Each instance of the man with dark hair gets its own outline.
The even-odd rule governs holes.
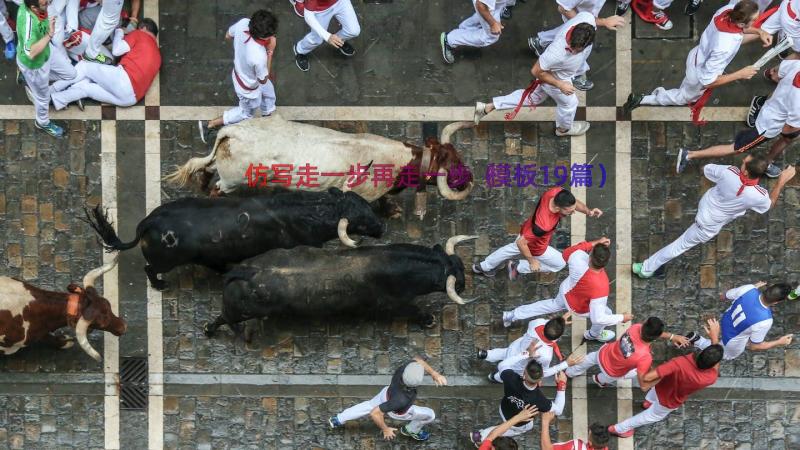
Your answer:
[[[495,428],[480,444],[473,442],[479,450],[518,450],[518,443],[512,438],[507,436],[503,436],[507,431],[521,423],[529,421],[538,414],[537,407],[530,405],[526,405],[519,413]]]
[[[606,427],[597,423],[593,423],[589,428],[588,443],[580,439],[576,438],[565,442],[557,443],[551,443],[549,428],[550,424],[555,417],[555,413],[543,413],[541,418],[542,428],[541,427],[540,450],[607,450],[607,445],[610,439],[610,435]]]
[[[650,369],[652,362],[651,343],[659,338],[664,339],[678,347],[685,347],[690,343],[686,337],[665,332],[663,323],[658,317],[650,317],[642,324],[633,324],[617,341],[604,344],[599,350],[588,354],[583,362],[566,370],[566,375],[571,378],[584,374],[589,368],[597,365],[601,371],[597,374],[592,376],[593,383],[603,388],[616,384],[618,380],[638,378],[640,386],[643,384],[645,375]]]
[[[547,378],[574,365],[579,363],[583,360],[583,356],[572,354],[565,362],[557,342],[565,331],[567,313],[564,317],[557,317],[549,320],[543,319],[536,319],[529,322],[527,331],[524,335],[514,341],[505,348],[497,348],[489,350],[481,350],[477,351],[477,357],[493,363],[499,362],[498,368],[489,375],[490,382],[500,383],[499,373],[508,367],[521,376],[530,358],[535,360],[543,367],[543,378]],[[559,364],[551,365],[554,354],[558,357]]]
[[[595,18],[590,12],[580,12],[564,24],[555,38],[553,45],[543,52],[531,70],[534,79],[526,89],[519,89],[507,95],[496,97],[490,103],[476,102],[474,120],[477,125],[482,117],[496,109],[514,109],[506,115],[506,120],[512,120],[523,106],[527,105],[532,108],[542,103],[550,96],[556,103],[556,121],[555,135],[560,136],[575,136],[584,134],[589,128],[588,122],[574,122],[578,101],[573,80],[582,76],[589,70],[587,60],[591,52],[596,30]]]
[[[542,366],[534,360],[528,362],[522,377],[510,369],[503,370],[500,375],[504,388],[504,395],[500,404],[501,419],[505,421],[521,412],[525,407],[530,405],[535,406],[540,413],[552,412],[559,416],[563,411],[565,404],[565,393],[567,386],[567,377],[561,372],[556,375],[557,394],[553,401],[546,398],[539,388],[542,382],[543,372]],[[526,421],[509,428],[503,435],[509,437],[517,436],[529,431],[533,428],[533,421]],[[475,445],[480,445],[492,432],[496,427],[492,426],[479,431],[474,431],[470,434],[471,440]]]
[[[609,280],[604,268],[610,258],[609,239],[605,237],[592,241],[585,241],[567,248],[562,256],[569,266],[569,276],[561,283],[558,293],[555,298],[520,306],[511,311],[503,311],[503,325],[509,327],[514,321],[522,320],[567,310],[579,317],[589,317],[593,326],[583,334],[585,339],[606,342],[613,340],[615,336],[615,331],[604,328],[632,320],[633,314],[614,314],[607,304],[609,292]]]
[[[497,270],[501,268],[505,262],[521,255],[526,259],[508,262],[508,275],[510,280],[515,280],[519,273],[544,272],[557,272],[564,268],[565,263],[560,253],[549,245],[553,234],[558,226],[560,219],[571,215],[576,211],[583,213],[590,217],[599,217],[603,214],[598,208],[590,209],[582,202],[578,200],[568,191],[558,186],[550,189],[540,196],[532,215],[522,224],[519,235],[515,241],[496,250],[478,264],[473,264],[472,269],[474,273],[494,278]]]
[[[724,349],[724,360],[731,360],[737,358],[747,349],[754,351],[762,351],[781,346],[787,346],[791,344],[793,339],[793,334],[788,334],[772,341],[764,341],[772,325],[773,321],[772,307],[786,300],[793,287],[787,283],[780,283],[772,284],[762,291],[759,289],[767,285],[763,281],[755,284],[748,284],[727,291],[724,297],[733,302],[721,317],[722,342]],[[702,350],[711,345],[710,341],[695,332],[691,332],[686,336],[693,345]]]
[[[780,175],[771,193],[757,183],[769,164],[763,156],[748,155],[742,162],[739,168],[732,166],[709,164],[704,167],[704,177],[717,184],[706,192],[700,201],[694,223],[677,239],[651,256],[641,263],[633,263],[632,271],[641,278],[650,278],[662,266],[695,246],[709,241],[715,237],[725,225],[742,216],[750,209],[760,214],[766,213],[777,201],[781,191],[787,182],[795,176],[795,166],[788,166]]]
[[[338,49],[341,54],[347,57],[355,55],[355,49],[348,41],[359,36],[361,30],[356,13],[350,0],[312,0],[294,1],[290,0],[293,4],[295,11],[299,16],[302,9],[302,16],[311,30],[305,37],[293,46],[296,65],[303,73],[310,69],[308,54],[325,42]],[[327,31],[330,21],[335,18],[342,28],[337,33],[331,33]],[[302,5],[299,9],[298,4]]]
[[[120,59],[118,65],[105,65],[82,61],[75,66],[77,75],[74,80],[54,82],[51,98],[54,106],[58,111],[71,103],[86,98],[91,98],[96,101],[122,107],[132,106],[143,99],[159,71],[161,63],[161,55],[157,40],[158,28],[153,19],[145,18],[140,21],[136,30],[125,35],[122,28],[115,29],[111,54]]]
[[[272,66],[273,54],[276,47],[277,18],[268,10],[258,10],[249,18],[243,18],[231,26],[226,33],[225,39],[234,43],[234,66],[231,76],[235,91],[239,100],[239,106],[228,110],[221,116],[209,121],[199,120],[198,125],[202,142],[207,143],[211,131],[224,125],[234,124],[252,118],[256,110],[260,109],[262,116],[267,116],[274,112],[276,99],[274,87],[269,77]]]
[[[710,346],[698,353],[676,357],[648,372],[644,377],[644,382],[641,386],[642,390],[648,390],[643,406],[645,410],[634,416],[620,423],[609,426],[608,431],[613,435],[620,437],[629,437],[633,436],[635,428],[663,420],[673,411],[679,408],[688,398],[692,394],[715,383],[719,374],[719,364],[723,356],[723,347],[719,345],[720,333],[720,323],[715,319],[709,319],[705,328],[711,342]]]
[[[470,0],[475,11],[472,15],[460,23],[457,29],[440,33],[440,44],[443,58],[446,64],[453,64],[456,60],[452,52],[459,47],[467,47],[480,48],[490,46],[498,41],[503,29],[500,17],[508,0]]]

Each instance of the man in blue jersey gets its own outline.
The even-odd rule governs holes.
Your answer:
[[[732,360],[739,356],[748,348],[754,351],[761,351],[780,346],[787,346],[792,343],[793,335],[789,334],[772,341],[765,341],[766,336],[773,323],[772,307],[785,300],[792,290],[791,286],[786,283],[777,283],[769,286],[761,292],[760,288],[766,286],[765,281],[754,284],[749,284],[726,291],[725,298],[733,301],[729,308],[724,312],[720,321],[722,332],[721,341],[724,347],[724,360]],[[710,345],[710,341],[695,332],[691,332],[686,336],[694,346],[700,349],[704,349]]]

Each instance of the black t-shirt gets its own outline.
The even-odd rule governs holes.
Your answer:
[[[404,384],[402,378],[404,370],[409,363],[406,363],[397,369],[394,374],[387,391],[387,401],[379,405],[379,408],[383,413],[392,412],[399,415],[405,414],[415,401],[417,394],[416,388],[408,387]]]
[[[540,389],[536,388],[532,389],[527,388],[523,383],[522,377],[510,369],[503,371],[500,375],[504,385],[504,396],[501,402],[501,409],[503,416],[507,421],[524,409],[525,405],[535,405],[540,413],[550,411],[552,407],[552,402],[544,396]],[[522,422],[516,426],[522,426],[529,422]]]

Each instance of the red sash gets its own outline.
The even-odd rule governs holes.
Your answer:
[[[506,121],[507,120],[513,120],[521,109],[524,103],[526,98],[529,99],[534,90],[541,84],[540,80],[534,79],[524,91],[520,100],[518,104],[511,113],[506,113],[504,117]],[[529,106],[531,110],[536,109],[531,100]]]

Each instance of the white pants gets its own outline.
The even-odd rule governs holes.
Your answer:
[[[499,41],[500,35],[491,34],[491,28],[488,22],[483,19],[477,11],[474,14],[460,23],[458,28],[451,31],[447,34],[447,38],[448,44],[452,47],[466,46],[471,47],[487,47]],[[493,14],[493,18],[497,21],[500,21],[500,16],[502,13],[503,8],[496,8]]]
[[[359,36],[361,29],[357,16],[350,0],[339,0],[338,2],[326,10],[321,12],[315,12],[315,17],[323,28],[327,29],[334,16],[341,25],[342,29],[336,33],[344,42]],[[323,38],[312,30],[300,41],[296,44],[295,48],[298,54],[308,54],[324,42]]]
[[[628,379],[632,379],[637,377],[637,370],[633,369],[628,372],[622,377],[612,377],[607,373],[599,362],[599,350],[586,355],[584,361],[573,366],[567,368],[565,372],[568,377],[572,378],[584,374],[589,369],[595,365],[599,367],[598,380],[603,384],[616,384],[617,380]]]
[[[410,422],[405,428],[412,433],[418,433],[425,425],[434,421],[435,417],[434,411],[430,408],[412,405],[405,414],[399,415],[392,412],[386,413],[390,418]],[[372,410],[387,400],[386,392],[387,394],[388,387],[384,387],[376,396],[369,400],[358,404],[344,410],[336,416],[340,423],[344,424],[345,422],[358,419],[369,415]]]
[[[14,41],[14,33],[9,24],[7,20],[7,16],[8,12],[4,0],[0,0],[0,35],[5,43],[9,42]]]
[[[727,344],[719,343],[723,345],[724,352],[723,357],[724,360],[732,360],[744,353],[749,339],[731,339]],[[697,349],[703,350],[711,345],[711,341],[705,337],[700,337],[694,345]]]
[[[53,91],[51,95],[54,106],[58,110],[79,99],[90,98],[96,101],[122,107],[127,107],[136,104],[137,100],[130,79],[124,69],[120,66],[113,66],[81,61],[76,66],[77,76],[75,82],[65,90],[66,82],[58,82],[53,84]]]
[[[712,239],[717,235],[724,224],[715,229],[700,226],[695,221],[680,237],[651,256],[644,261],[642,270],[646,272],[652,273],[665,264],[697,245],[707,242]]]
[[[615,425],[617,432],[624,433],[636,428],[646,425],[658,422],[666,418],[674,410],[663,406],[659,403],[655,388],[651,388],[646,395],[646,400],[653,404],[649,408],[626,420]]]
[[[258,87],[260,95],[253,98],[244,96],[237,93],[239,100],[239,105],[231,109],[227,110],[223,113],[223,121],[224,125],[234,124],[252,118],[256,110],[260,108],[262,116],[270,115],[276,108],[276,97],[274,87],[271,80],[267,80],[266,84],[262,84]]]
[[[122,11],[124,0],[103,0],[101,12],[93,29],[90,38],[90,42],[86,52],[87,56],[94,59],[100,53],[100,49],[105,41],[110,37],[113,32],[119,25],[120,19],[120,15]]]
[[[525,320],[558,312],[570,310],[563,296],[557,295],[556,298],[543,300],[529,304],[520,306],[511,311],[513,321]],[[593,324],[587,333],[592,338],[598,338],[606,325]],[[573,316],[587,318],[589,314],[580,314],[573,311]],[[606,314],[612,314],[612,310],[606,306]]]
[[[681,106],[690,104],[698,100],[705,90],[702,83],[698,80],[697,70],[695,66],[695,56],[697,49],[695,48],[687,55],[685,77],[679,88],[667,90],[662,87],[656,88],[651,94],[644,97],[641,104],[646,105],[677,106]]]
[[[552,98],[557,105],[555,122],[557,127],[563,130],[567,130],[571,129],[579,103],[577,95],[567,95],[563,93],[557,88],[548,84],[542,83],[533,91],[529,97],[525,99],[523,106],[535,106],[541,104],[548,97]],[[519,89],[509,94],[493,98],[493,103],[496,109],[511,109],[516,108],[522,98],[524,90]]]
[[[29,69],[17,62],[18,67],[23,75],[27,85],[31,92],[34,102],[36,121],[39,125],[44,126],[50,123],[48,112],[50,99],[49,87],[50,75],[50,62],[48,59],[41,68],[35,69]]]
[[[521,254],[516,241],[499,248],[489,255],[480,264],[481,269],[485,271],[491,270],[499,266],[506,261],[520,256]],[[557,272],[564,268],[566,265],[560,252],[548,246],[543,254],[532,258],[540,262],[541,272]],[[526,259],[520,259],[517,268],[518,273],[532,273],[530,265]]]
[[[516,426],[512,426],[510,429],[501,436],[512,437],[517,436],[525,433],[533,429],[533,421],[529,421],[528,423],[520,427]],[[481,441],[485,440],[488,436],[497,426],[491,426],[480,431],[481,437]],[[503,422],[509,420],[505,418],[502,413],[502,409],[500,409],[500,416]]]

